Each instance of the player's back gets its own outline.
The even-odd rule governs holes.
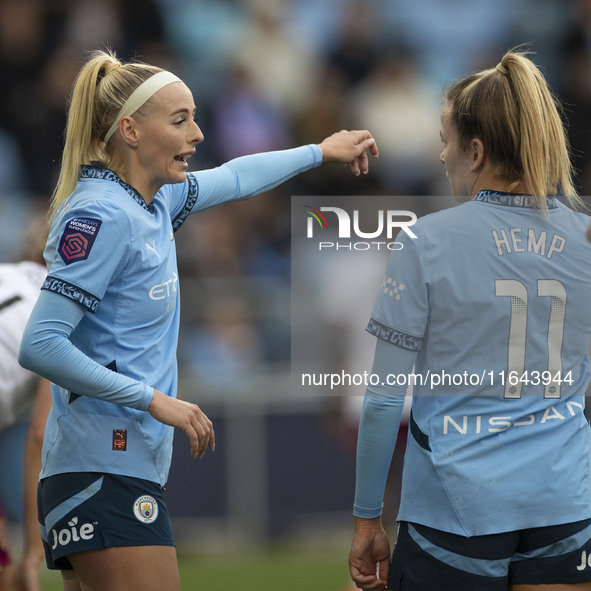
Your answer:
[[[429,293],[429,320],[419,364],[435,372],[456,372],[485,373],[485,380],[474,389],[482,394],[496,395],[501,393],[507,398],[518,398],[523,394],[559,398],[563,391],[561,380],[572,371],[573,384],[565,383],[564,394],[580,393],[581,366],[591,331],[591,268],[588,264],[591,248],[584,235],[589,217],[573,212],[554,199],[547,216],[526,206],[504,206],[493,200],[477,200],[423,219],[417,226],[426,238],[421,262]],[[525,371],[551,372],[552,384],[527,384]],[[549,381],[547,373],[539,379]]]
[[[406,499],[414,499],[401,510],[409,519],[423,495],[439,498],[439,510],[432,510],[428,525],[473,535],[529,526],[529,518],[537,506],[537,524],[545,513],[550,524],[588,517],[590,489],[586,470],[579,469],[589,463],[589,428],[584,412],[584,393],[590,378],[587,345],[591,331],[591,269],[588,264],[591,248],[584,235],[590,218],[575,213],[553,199],[547,216],[528,207],[525,196],[485,193],[462,206],[424,218],[416,225],[423,276],[427,287],[429,313],[425,337],[415,365],[425,382],[414,389],[413,414],[415,436],[409,450]],[[420,488],[417,476],[431,473],[438,489]]]

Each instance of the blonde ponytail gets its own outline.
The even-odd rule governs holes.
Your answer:
[[[536,205],[543,212],[547,211],[547,195],[558,191],[566,196],[572,206],[581,207],[583,203],[573,186],[573,169],[566,132],[562,121],[560,104],[551,92],[542,74],[525,52],[511,51],[504,55],[500,63],[495,67],[467,77],[453,84],[446,94],[447,103],[451,108],[452,119],[458,130],[462,144],[466,146],[472,138],[477,137],[482,141],[498,176],[508,182],[507,190],[512,191],[520,184],[525,192],[534,196]]]
[[[96,162],[107,168],[111,162],[111,154],[108,145],[104,141],[105,135],[125,101],[140,84],[162,69],[139,62],[122,63],[113,52],[99,50],[91,53],[90,57],[80,71],[75,82],[69,106],[60,173],[52,197],[49,216],[53,217],[63,202],[73,191],[80,177],[80,165]]]

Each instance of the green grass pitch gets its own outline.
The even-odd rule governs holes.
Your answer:
[[[179,553],[179,567],[183,591],[201,590],[236,591],[277,591],[345,591],[351,588],[347,565],[347,551],[338,552],[333,549],[323,551],[316,548],[312,550],[282,548],[268,551],[258,551],[253,553],[207,554],[192,555]],[[43,577],[43,591],[62,591],[60,573],[45,571]]]

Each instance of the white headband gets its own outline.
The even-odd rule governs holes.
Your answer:
[[[172,73],[167,71],[162,71],[155,74],[146,80],[135,89],[121,108],[112,125],[105,136],[104,142],[108,143],[118,126],[119,121],[122,117],[129,116],[136,112],[141,106],[159,90],[163,87],[174,82],[179,82],[182,80]]]

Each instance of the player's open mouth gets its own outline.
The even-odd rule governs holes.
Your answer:
[[[178,155],[174,157],[174,160],[179,161],[177,162],[187,163],[188,159],[190,158],[191,154],[187,154],[183,155]]]

